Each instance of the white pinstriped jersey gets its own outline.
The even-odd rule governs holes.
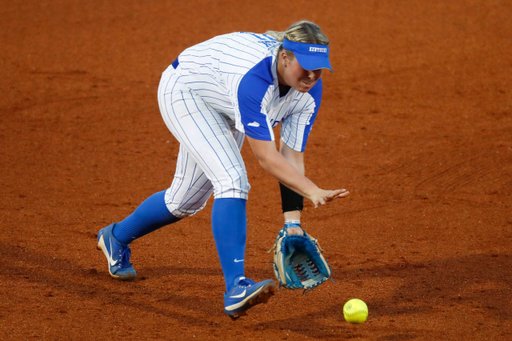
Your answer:
[[[218,36],[189,48],[179,55],[179,65],[175,71],[180,75],[178,84],[194,91],[209,105],[218,112],[235,122],[236,129],[255,139],[266,140],[274,140],[273,127],[281,123],[281,138],[291,148],[297,151],[304,151],[307,140],[321,103],[322,91],[322,83],[321,78],[308,93],[302,93],[292,88],[285,94],[280,94],[276,68],[277,52],[280,42],[267,35],[242,32]]]

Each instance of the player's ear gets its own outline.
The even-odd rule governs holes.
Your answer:
[[[289,61],[289,58],[286,51],[284,50],[282,51],[280,52],[282,53],[280,53],[282,61],[286,63],[286,65]]]

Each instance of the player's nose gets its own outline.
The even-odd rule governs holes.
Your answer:
[[[321,77],[322,71],[322,69],[318,69],[320,70],[309,70],[308,73],[308,78],[311,80],[317,80]]]

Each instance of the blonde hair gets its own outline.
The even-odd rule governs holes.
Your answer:
[[[287,30],[283,32],[275,31],[268,31],[264,33],[274,38],[278,41],[283,42],[285,38],[291,41],[302,43],[329,45],[329,41],[328,39],[321,30],[319,26],[309,21],[304,20],[295,23],[290,26]],[[281,46],[278,51],[280,52],[284,49],[291,58],[295,57],[294,56],[293,52],[285,49]]]

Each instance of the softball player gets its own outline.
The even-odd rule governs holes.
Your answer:
[[[158,90],[159,107],[165,123],[180,145],[174,180],[167,190],[153,194],[124,220],[101,229],[98,235],[98,248],[102,249],[108,261],[109,271],[112,277],[123,280],[134,278],[136,273],[130,262],[130,242],[162,227],[191,216],[204,208],[210,196],[214,195],[211,221],[214,238],[225,280],[226,290],[224,297],[226,314],[234,319],[242,315],[253,305],[267,301],[275,289],[275,282],[269,279],[258,283],[245,277],[246,215],[246,203],[250,187],[245,166],[240,151],[246,137],[260,165],[280,181],[285,223],[294,233],[301,233],[300,218],[304,197],[312,201],[315,207],[333,199],[348,196],[347,190],[323,190],[304,176],[304,149],[321,102],[323,68],[331,70],[328,41],[318,26],[308,21],[302,21],[292,25],[286,32],[269,31],[265,34],[242,32],[221,35],[187,49],[163,72]],[[276,148],[273,128],[281,122],[280,153]]]

